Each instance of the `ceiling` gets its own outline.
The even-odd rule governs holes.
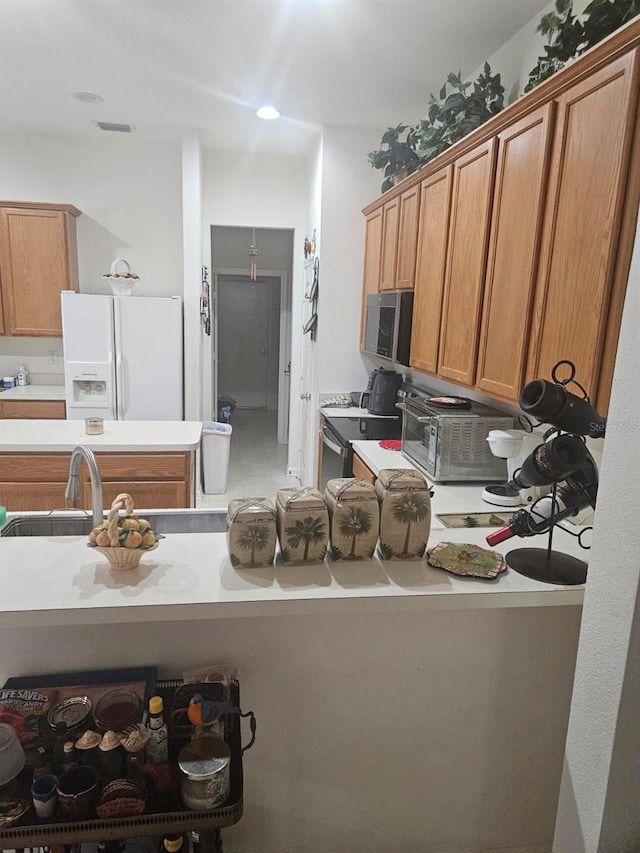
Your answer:
[[[13,132],[107,136],[94,125],[95,120],[132,124],[143,138],[178,139],[185,127],[199,129],[207,146],[233,150],[304,152],[323,124],[371,126],[382,130],[401,121],[413,123],[425,115],[429,91],[438,91],[449,70],[469,74],[548,4],[548,0],[0,0],[0,129]],[[267,122],[256,119],[255,108],[272,101],[283,115],[279,121]],[[100,94],[105,100],[99,104],[81,103],[70,96],[78,91]]]

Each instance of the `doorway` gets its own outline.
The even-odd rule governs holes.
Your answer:
[[[256,430],[267,441],[273,441],[273,448],[261,462],[272,461],[275,474],[286,473],[289,464],[281,465],[280,459],[289,440],[291,355],[292,349],[292,281],[294,230],[286,228],[253,228],[211,225],[210,229],[211,245],[211,311],[210,336],[205,336],[205,400],[210,404],[211,420],[224,420],[230,407],[219,403],[225,396],[233,400],[231,424],[240,445],[241,435],[250,436]]]
[[[218,333],[218,398],[231,397],[238,409],[278,410],[279,343],[280,339],[280,280],[276,277],[258,277],[255,282],[248,276],[219,275],[217,279]]]

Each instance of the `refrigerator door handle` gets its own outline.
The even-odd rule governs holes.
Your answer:
[[[125,382],[122,355],[119,349],[116,355],[116,384],[117,388],[116,397],[116,415],[118,420],[124,420],[125,402]]]

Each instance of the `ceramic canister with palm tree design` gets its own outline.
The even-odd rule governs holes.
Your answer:
[[[270,499],[260,497],[230,500],[227,516],[227,542],[230,559],[233,567],[256,568],[272,565],[275,557],[276,543],[276,516],[274,504]]]
[[[276,498],[277,529],[283,563],[295,565],[309,565],[323,562],[328,548],[329,526],[328,509],[323,496],[317,489],[310,487],[303,488],[286,488],[278,490]]]
[[[425,553],[431,525],[431,497],[428,485],[422,474],[412,469],[381,469],[376,482],[376,491],[380,504],[380,553],[384,560],[414,560],[421,559]]]
[[[374,486],[364,480],[357,478],[337,478],[328,481],[325,492],[325,497],[329,511],[330,525],[330,541],[334,560],[360,560],[372,558],[377,544],[379,529],[379,507]]]

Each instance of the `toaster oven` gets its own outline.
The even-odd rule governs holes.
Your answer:
[[[446,409],[430,403],[428,397],[415,393],[403,399],[397,406],[403,411],[402,448],[404,454],[422,468],[431,480],[438,482],[472,481],[499,482],[507,479],[506,460],[493,455],[486,439],[490,430],[505,430],[514,428],[514,418],[484,405],[472,403],[465,409]]]

